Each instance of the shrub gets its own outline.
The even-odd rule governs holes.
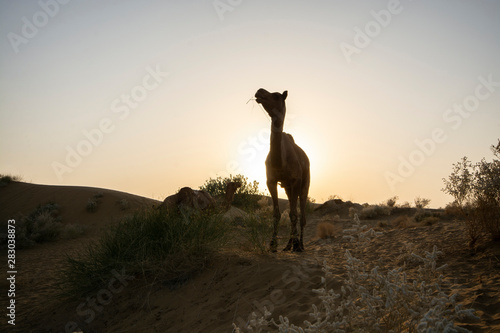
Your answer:
[[[431,200],[429,199],[418,197],[417,197],[414,199],[415,207],[419,209],[423,209],[428,206]]]
[[[435,224],[441,220],[438,217],[434,216],[431,216],[424,218],[421,222],[421,224],[425,226],[430,226]]]
[[[97,243],[90,245],[84,249],[75,257],[68,257],[60,281],[66,294],[73,296],[81,296],[89,293],[101,287],[102,283],[112,278],[112,271],[124,269],[131,274],[147,277],[153,274],[166,284],[176,281],[181,278],[186,278],[203,267],[214,251],[218,250],[226,240],[226,233],[228,229],[228,224],[222,221],[222,215],[203,212],[191,215],[188,223],[181,214],[173,210],[159,210],[151,209],[137,212],[132,216],[121,221],[105,233]]]
[[[446,205],[444,212],[445,215],[449,217],[460,217],[462,213],[461,207],[458,205],[456,201],[455,201]]]
[[[406,209],[411,208],[411,204],[408,202],[406,201],[400,205],[399,204],[399,208]]]
[[[103,193],[102,192],[98,192],[92,197],[88,199],[86,207],[87,212],[93,213],[97,211],[98,208],[100,203],[100,199],[103,197]]]
[[[415,225],[413,221],[413,219],[408,216],[404,215],[400,215],[402,216],[399,216],[392,221],[392,226],[394,227],[403,228],[407,228]]]
[[[416,212],[413,218],[414,218],[415,221],[419,223],[423,221],[425,219],[433,216],[433,214],[431,212],[422,210],[420,210]]]
[[[26,217],[22,217],[16,225],[16,246],[19,248],[24,248],[32,246],[37,243],[50,242],[56,240],[60,235],[63,227],[60,221],[59,212],[59,206],[54,203],[48,203],[44,205],[40,205]],[[2,240],[2,247],[4,244]]]
[[[338,200],[342,201],[343,200],[342,197],[336,194],[334,195],[330,195],[327,200],[328,201]]]
[[[91,198],[89,198],[87,202],[86,209],[87,212],[93,213],[97,211],[98,205],[97,201],[95,199]]]
[[[60,234],[62,229],[62,226],[58,219],[53,216],[52,212],[48,211],[43,211],[38,214],[32,221],[30,233],[31,233],[30,237],[34,242],[39,243],[48,242],[56,240]]]
[[[362,219],[372,219],[383,216],[387,216],[390,215],[391,211],[391,207],[383,205],[369,205],[365,207],[359,212],[359,217]]]
[[[335,235],[339,234],[339,230],[332,224],[328,222],[322,222],[317,225],[317,236],[321,239],[326,239],[335,237]]]
[[[398,196],[393,196],[395,197],[392,197],[388,199],[387,198],[386,204],[387,206],[392,208],[395,207],[396,203],[399,198]]]
[[[258,187],[259,183],[257,181],[249,182],[247,177],[240,174],[235,176],[229,175],[231,176],[223,178],[219,176],[215,179],[211,178],[206,181],[204,185],[200,186],[200,190],[203,190],[207,192],[213,197],[218,197],[226,195],[226,187],[229,182],[241,182],[242,186],[236,191],[233,201],[233,205],[240,208],[253,209],[258,208],[258,202],[263,194],[259,191]]]
[[[87,227],[82,225],[76,224],[68,224],[63,227],[63,228],[61,232],[61,238],[66,239],[74,239],[86,233],[87,229]]]
[[[23,179],[19,176],[6,175],[0,174],[0,187],[6,186],[11,183],[14,182],[18,182],[22,180]]]
[[[125,210],[131,209],[130,208],[130,204],[128,200],[126,199],[121,199],[117,201],[118,206],[119,206],[122,211]]]
[[[470,240],[470,246],[473,246],[483,233],[489,234],[492,239],[500,239],[500,160],[494,159],[489,163],[483,158],[480,162],[473,164],[469,161],[467,157],[463,157],[461,161],[453,165],[453,170],[448,179],[443,179],[445,186],[442,190],[446,193],[452,195],[455,200],[454,205],[457,207],[465,221]],[[500,139],[497,146],[490,146],[495,157],[500,158]]]

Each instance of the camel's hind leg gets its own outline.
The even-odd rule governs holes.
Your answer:
[[[283,251],[288,251],[292,249],[295,252],[301,252],[302,250],[300,246],[299,235],[298,236],[297,225],[298,218],[297,205],[299,196],[298,193],[298,186],[294,186],[291,188],[285,188],[289,201],[290,210],[289,217],[290,217],[291,229],[289,242]]]
[[[299,246],[302,252],[303,251],[304,251],[303,239],[305,224],[306,226],[306,212],[307,200],[307,196],[302,196],[301,194],[300,199],[300,235]]]
[[[303,181],[303,182],[300,195],[300,240],[299,242],[301,250],[304,251],[303,238],[304,230],[306,223],[306,212],[308,196],[309,186],[310,179],[308,174]]]

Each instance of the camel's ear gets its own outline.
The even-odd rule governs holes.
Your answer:
[[[285,90],[282,94],[283,98],[284,101],[287,97],[288,92],[286,91]]]

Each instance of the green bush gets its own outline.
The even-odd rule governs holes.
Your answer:
[[[200,213],[191,215],[187,222],[179,212],[151,209],[135,213],[132,217],[125,219],[106,232],[98,242],[85,248],[76,258],[69,256],[66,266],[63,270],[61,281],[65,293],[74,296],[82,296],[99,288],[112,277],[112,271],[124,269],[131,274],[147,276],[153,274],[167,284],[171,281],[188,276],[202,268],[206,263],[212,253],[220,248],[225,242],[228,226],[218,214]]]
[[[500,160],[494,158],[490,163],[483,158],[480,162],[473,164],[469,161],[467,157],[463,157],[461,161],[453,165],[453,170],[448,179],[443,179],[445,186],[443,189],[444,192],[453,196],[455,200],[454,207],[457,207],[466,222],[467,229],[470,239],[470,246],[473,246],[478,239],[485,233],[490,235],[491,238],[496,240],[500,239]],[[500,158],[500,139],[496,146],[490,146],[495,157]]]
[[[206,181],[204,185],[200,186],[200,190],[203,190],[207,192],[213,197],[223,197],[226,193],[226,187],[229,182],[241,182],[242,186],[236,191],[232,204],[237,207],[244,209],[253,209],[258,208],[258,202],[263,194],[259,191],[258,187],[259,183],[257,181],[249,182],[247,177],[240,174],[223,178],[219,176],[215,179],[211,178]]]

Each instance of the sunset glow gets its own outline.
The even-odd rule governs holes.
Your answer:
[[[500,26],[498,1],[444,1],[315,1],[234,1],[229,10],[222,10],[210,1],[178,2],[146,1],[110,2],[105,5],[98,1],[72,2],[49,7],[34,2],[0,1],[1,29],[0,87],[1,173],[15,174],[35,183],[92,186],[114,189],[160,199],[184,186],[198,187],[211,177],[241,173],[267,190],[264,161],[269,150],[270,118],[252,98],[258,88],[289,93],[284,131],[293,135],[297,144],[307,153],[311,162],[310,196],[320,203],[335,195],[351,201],[377,203],[394,196],[411,203],[416,196],[431,198],[431,207],[443,206],[452,199],[440,190],[454,163],[466,154],[472,161],[491,156],[489,148],[500,136]]]

